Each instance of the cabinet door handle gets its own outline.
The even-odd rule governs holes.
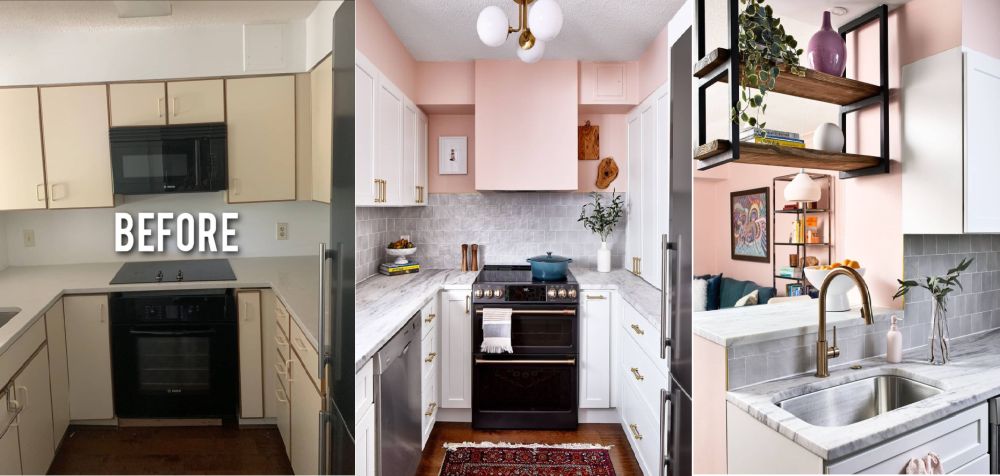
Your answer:
[[[57,201],[62,199],[66,197],[67,193],[64,193],[62,197],[57,197],[56,187],[61,185],[66,192],[66,185],[59,183],[55,183],[50,186],[51,190],[50,196],[52,201]]]
[[[164,115],[163,108],[165,100],[166,99],[162,97],[158,97],[156,102],[157,104],[157,111],[158,117],[163,117]]]
[[[431,402],[433,403],[430,403],[427,410],[424,414],[426,416],[432,416],[436,408],[437,404],[436,402]]]
[[[633,366],[630,370],[634,377],[637,381],[643,381],[645,377],[641,375],[638,368],[634,367]]]
[[[237,177],[232,179],[233,190],[233,194],[236,195],[240,195],[240,181]]]
[[[28,388],[24,386],[15,386],[15,398],[18,391],[20,391],[23,396],[19,399],[15,400],[20,403],[20,409],[26,409],[30,405],[29,400],[28,392]]]
[[[630,423],[629,428],[635,440],[642,440],[643,438],[642,434],[638,431],[638,425],[636,424],[631,424]]]
[[[387,202],[387,181],[384,179],[382,179],[382,202],[385,203]]]
[[[631,324],[630,326],[637,335],[644,335],[644,331],[641,327],[636,324]]]
[[[99,322],[103,324],[106,320],[105,313],[105,307],[103,303],[100,303],[98,307],[99,309]]]
[[[603,295],[591,295],[589,294],[585,297],[589,300],[606,300],[607,298]]]
[[[287,371],[281,363],[275,363],[274,365],[276,373],[281,376],[287,376],[288,372]]]
[[[294,380],[291,370],[291,366],[293,362],[291,359],[285,361],[285,366],[287,377],[287,381],[290,382],[296,381]]]
[[[249,315],[249,303],[245,302],[243,304],[243,309],[242,313],[243,315],[243,319],[241,319],[245,322],[250,322]]]
[[[424,320],[425,323],[430,323],[436,318],[436,314],[432,313],[430,313]]]
[[[288,403],[288,401],[285,393],[282,389],[278,388],[280,389],[276,389],[276,397],[279,402],[284,403]]]
[[[300,338],[295,338],[294,340],[296,347],[296,349],[303,353],[306,352],[307,348]]]
[[[38,201],[43,202],[45,201],[45,183],[41,183],[36,185],[36,197]]]
[[[275,340],[277,345],[282,346],[287,346],[288,342],[284,335],[279,332],[275,335]]]
[[[432,352],[428,354],[428,356],[423,360],[427,363],[429,363],[433,362],[433,361],[438,354],[436,352]]]
[[[470,297],[471,296],[467,295],[465,297],[465,313],[470,313]]]
[[[175,96],[171,98],[171,115],[175,117],[177,116],[177,97]]]

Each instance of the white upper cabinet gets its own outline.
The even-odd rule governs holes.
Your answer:
[[[296,199],[295,116],[295,81],[293,75],[230,79],[226,80],[226,103],[227,111],[229,184],[228,199],[230,203],[277,201],[288,201]]]
[[[628,214],[626,224],[626,268],[656,287],[661,287],[661,235],[665,233],[669,222],[667,214],[669,190],[668,162],[669,158],[669,88],[665,85],[658,89],[627,116],[628,174]]]
[[[166,82],[166,88],[168,99],[168,120],[170,124],[183,124],[225,122],[224,80],[220,79],[211,79],[209,80],[179,81]]]
[[[136,83],[114,83],[109,86],[110,100],[111,126],[137,126],[160,125],[166,124],[166,90],[164,82],[140,82]]]
[[[44,152],[48,190],[49,208],[113,207],[113,190],[110,154],[107,85],[101,85],[46,87],[40,89]]]
[[[629,188],[626,198],[627,207],[626,226],[626,269],[641,276],[642,235],[641,231],[642,201],[642,130],[641,111],[635,109],[627,118],[627,139],[628,161],[627,175]]]
[[[407,100],[404,106],[403,129],[403,150],[401,174],[401,191],[400,204],[415,205],[419,203],[419,191],[416,184],[417,134],[419,110],[415,104]]]
[[[312,188],[313,200],[330,203],[331,186],[332,146],[333,82],[332,57],[328,57],[315,68],[310,74],[311,114],[311,144]]]
[[[402,187],[400,183],[403,160],[404,126],[404,105],[406,100],[401,90],[384,77],[380,77],[376,93],[377,97],[376,122],[376,159],[374,168],[375,176],[382,181],[381,203],[386,204],[399,204],[401,200]]]
[[[902,67],[903,138],[902,163],[902,226],[904,234],[1000,233],[1000,213],[993,204],[1000,198],[1000,190],[996,186],[996,177],[1000,176],[1000,165],[990,142],[1000,129],[1000,118],[996,114],[1000,104],[1000,60],[962,47],[957,47]]]
[[[13,210],[46,208],[46,187],[45,183],[39,110],[38,89],[32,87],[0,89],[0,171],[0,210]]]
[[[419,198],[418,205],[423,206],[427,204],[429,190],[428,189],[428,116],[421,111],[418,111],[416,138],[417,146],[416,145],[415,170],[415,180]]]
[[[360,52],[356,52],[355,83],[355,182],[356,192],[355,203],[360,206],[377,204],[380,200],[381,187],[376,180],[374,169],[376,157],[375,148],[375,128],[376,92],[378,88],[378,70]]]

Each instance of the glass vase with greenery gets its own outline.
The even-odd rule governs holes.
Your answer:
[[[950,336],[947,321],[947,296],[957,288],[962,291],[962,285],[959,279],[961,273],[968,269],[972,262],[973,258],[964,258],[957,266],[949,270],[942,276],[926,276],[922,283],[918,280],[897,280],[900,285],[893,299],[905,296],[913,288],[923,288],[930,292],[932,297],[932,313],[930,341],[930,363],[938,365],[946,364],[949,359],[949,344]]]
[[[591,195],[593,201],[582,206],[581,213],[578,221],[583,223],[585,228],[600,236],[602,244],[598,251],[597,266],[599,272],[610,272],[611,251],[607,246],[607,240],[614,229],[624,215],[624,200],[622,195],[612,191],[610,203],[605,204],[601,193],[595,191]]]

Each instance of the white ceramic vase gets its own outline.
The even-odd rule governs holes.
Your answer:
[[[607,241],[601,242],[601,246],[598,250],[597,261],[597,271],[599,272],[606,273],[611,271],[611,252],[607,245]]]
[[[814,148],[820,150],[830,152],[842,152],[845,141],[844,134],[840,127],[831,123],[823,123],[816,128],[813,135],[813,140]]]

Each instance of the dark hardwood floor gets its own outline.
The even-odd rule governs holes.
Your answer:
[[[473,430],[469,423],[453,423],[439,422],[435,426],[423,451],[422,460],[417,472],[417,476],[438,476],[445,456],[444,443],[478,442],[500,442],[554,444],[569,443],[588,443],[606,445],[611,445],[611,455],[616,473],[620,476],[630,476],[642,474],[621,426],[616,424],[581,424],[576,431],[525,431],[519,430],[485,431]]]
[[[50,474],[293,474],[277,428],[188,427],[158,428],[71,427],[49,470]]]

